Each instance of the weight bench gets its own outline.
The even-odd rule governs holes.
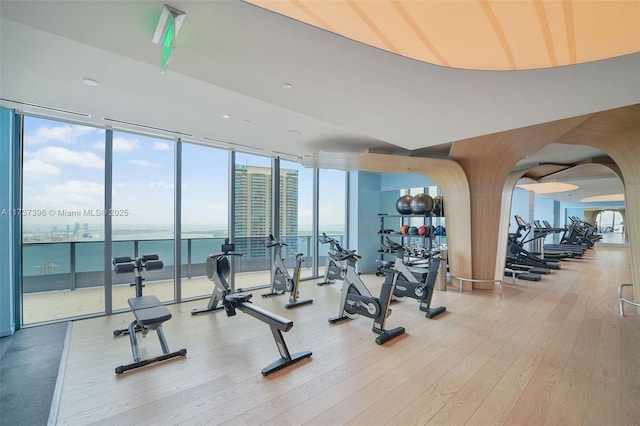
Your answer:
[[[172,317],[171,313],[156,296],[142,296],[143,279],[140,272],[143,269],[153,270],[162,269],[163,265],[156,255],[149,255],[134,259],[126,257],[115,258],[113,261],[115,273],[136,272],[136,281],[131,285],[136,287],[136,296],[127,300],[135,318],[126,329],[113,331],[114,336],[129,334],[134,363],[119,366],[115,368],[116,375],[124,372],[173,358],[186,355],[186,349],[170,352],[161,325]],[[141,331],[143,338],[151,330],[156,331],[162,350],[163,355],[143,360],[140,354],[136,333]]]

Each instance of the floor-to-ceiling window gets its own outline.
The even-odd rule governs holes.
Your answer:
[[[295,162],[280,160],[280,234],[287,244],[287,250],[282,253],[287,267],[293,268],[296,253],[302,253],[304,261],[301,267],[301,277],[311,277],[314,271],[313,264],[315,246],[313,242],[313,200],[314,170],[306,168]]]
[[[110,249],[110,257],[157,254],[164,263],[164,270],[144,271],[145,294],[154,294],[165,302],[173,302],[177,293],[183,299],[209,296],[212,284],[204,277],[204,260],[209,253],[216,252],[229,233],[229,167],[233,167],[234,236],[237,250],[244,255],[236,259],[235,280],[236,287],[248,288],[270,284],[271,251],[265,246],[269,233],[275,233],[289,245],[282,253],[286,265],[292,268],[295,253],[304,253],[303,276],[312,276],[314,253],[319,250],[312,240],[317,223],[320,230],[346,243],[346,172],[328,170],[319,171],[319,188],[314,188],[317,170],[301,167],[298,163],[243,153],[232,154],[219,148],[182,142],[177,152],[175,140],[117,131],[111,131],[41,118],[25,117],[23,136],[23,296],[23,325],[130,309],[126,301],[136,293],[129,285],[134,279],[133,273],[114,274],[109,266],[105,272],[105,247]],[[175,281],[175,237],[174,220],[176,208],[180,213],[181,280]],[[181,196],[176,198],[176,171],[180,172]],[[111,286],[105,287],[105,274],[111,275]],[[314,203],[318,206],[319,216],[315,217]],[[313,202],[317,192],[320,201]],[[66,303],[71,296],[79,298]],[[279,184],[274,195],[274,182]]]
[[[596,216],[596,223],[597,231],[603,233],[624,233],[624,222],[622,214],[616,210],[603,210],[598,212]]]
[[[235,287],[249,288],[269,284],[270,257],[265,242],[272,231],[271,226],[272,212],[271,208],[272,200],[271,188],[272,184],[272,175],[271,158],[242,153],[236,153],[234,169],[235,177],[234,199],[235,215],[235,226],[234,230],[236,250],[243,255],[235,259]]]
[[[162,301],[168,302],[174,300],[174,155],[175,141],[121,132],[113,132],[112,207],[111,213],[112,223],[112,256],[139,256],[149,254],[157,254],[164,263],[164,270],[144,272],[145,282],[145,294],[154,294]],[[127,299],[136,293],[127,285],[133,278],[132,274],[113,275],[113,310],[128,308]]]
[[[182,261],[182,298],[191,298],[211,294],[213,284],[206,279],[205,260],[208,254],[218,252],[228,234],[229,152],[224,150],[195,144],[185,143],[182,147],[182,196],[181,223],[182,243],[181,247]]]
[[[318,226],[320,234],[325,233],[329,236],[339,241],[343,247],[347,248],[346,233],[346,182],[347,172],[342,171],[321,169],[319,170],[318,185]],[[329,248],[329,244],[319,244],[317,249],[319,254],[319,265],[325,265],[326,258]],[[325,271],[321,269],[320,274],[322,275]]]
[[[75,316],[89,315],[104,312],[104,242],[104,224],[102,212],[104,200],[105,131],[100,129],[28,116],[24,116],[23,140],[22,245],[22,312],[23,324],[30,324]]]

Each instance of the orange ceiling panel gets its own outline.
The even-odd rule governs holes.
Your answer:
[[[576,49],[578,62],[588,62],[608,57],[609,52],[615,51],[627,53],[639,52],[640,48],[640,1],[636,0],[629,1],[572,1],[575,19],[575,30],[577,42]]]
[[[554,67],[610,58],[640,51],[640,0],[365,0],[246,0],[247,2],[359,42],[413,59],[448,67],[485,70],[516,70]]]
[[[490,7],[495,18],[492,21],[497,34],[501,35],[501,43],[509,60],[510,69],[527,69],[534,68],[541,64],[546,67],[557,65],[554,46],[552,42],[546,10],[540,2],[537,7],[533,2],[526,1],[522,2],[511,2],[491,3]]]
[[[400,2],[401,7],[407,11],[424,36],[431,44],[441,59],[433,62],[423,59],[419,52],[409,52],[409,57],[444,66],[462,68],[485,69],[496,65],[500,68],[508,67],[508,60],[501,47],[499,39],[486,16],[481,5],[478,1],[460,2],[456,8],[451,7],[450,2],[442,1],[424,2]],[[488,48],[499,51],[498,55],[489,58],[485,53]],[[464,57],[459,58],[460,52],[464,52]],[[468,37],[471,32],[474,37]]]

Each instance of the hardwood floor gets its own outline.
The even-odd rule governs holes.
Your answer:
[[[73,291],[68,290],[45,292],[27,293],[23,295],[23,322],[28,325],[82,316],[96,316],[104,314],[104,288],[98,285],[94,287],[77,289]],[[182,300],[210,295],[212,288],[211,283],[205,276],[182,279]],[[163,302],[173,302],[174,298],[174,279],[169,280],[145,281],[144,293],[156,295]],[[238,287],[255,287],[267,285],[270,281],[270,271],[247,272],[236,274],[236,283]],[[113,285],[112,295],[113,305],[113,311],[129,310],[127,300],[135,294],[135,290],[129,284]],[[311,269],[302,269],[302,277],[311,276]],[[322,267],[320,273],[324,272]]]
[[[288,310],[282,308],[287,296],[264,299],[254,292],[255,304],[295,321],[293,329],[283,335],[291,351],[312,350],[312,358],[266,377],[259,374],[262,368],[279,357],[268,326],[245,314],[227,318],[222,311],[191,317],[190,309],[206,305],[206,300],[168,306],[174,317],[163,326],[171,350],[188,348],[187,357],[116,376],[113,368],[132,361],[128,338],[111,336],[114,329],[124,327],[131,319],[131,313],[81,320],[73,323],[58,414],[58,424],[81,424],[130,425],[134,424],[325,425],[331,424],[372,425],[444,424],[449,425],[640,425],[640,315],[618,316],[617,290],[620,283],[631,281],[629,248],[597,247],[583,259],[564,262],[561,269],[537,282],[518,281],[515,286],[505,285],[502,296],[488,289],[461,293],[451,289],[434,293],[433,306],[447,306],[447,312],[429,321],[418,310],[416,301],[409,299],[393,304],[387,327],[405,326],[406,334],[381,346],[375,344],[370,321],[364,317],[331,326],[326,320],[337,313],[341,284],[320,287],[309,281],[302,284],[301,297],[312,297],[315,303]],[[143,358],[161,353],[155,332],[140,340]],[[376,295],[383,278],[366,274],[364,281]]]

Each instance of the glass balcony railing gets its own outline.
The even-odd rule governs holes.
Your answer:
[[[78,289],[104,286],[104,241],[72,241],[70,242],[24,242],[22,248],[22,286],[24,294],[43,292]],[[152,281],[173,279],[175,268],[173,239],[137,239],[112,241],[112,256],[129,256],[134,257],[145,254],[158,254],[164,263],[164,269],[157,271],[150,271],[145,274],[145,278],[148,282]],[[205,276],[205,258],[211,253],[218,252],[224,240],[224,236],[217,238],[189,238],[181,240],[181,276],[186,279]],[[270,270],[271,262],[271,251],[265,247],[265,237],[242,237],[236,239],[236,250],[244,255],[235,258],[236,273]],[[292,268],[296,252],[305,254],[304,264],[307,269],[312,267],[313,242],[310,236],[282,237],[287,245],[281,254],[286,266]],[[128,274],[118,275],[112,273],[112,281],[114,285],[127,283],[132,279]],[[320,244],[318,261],[321,268],[325,263],[329,246]],[[342,243],[344,235],[330,235]]]

